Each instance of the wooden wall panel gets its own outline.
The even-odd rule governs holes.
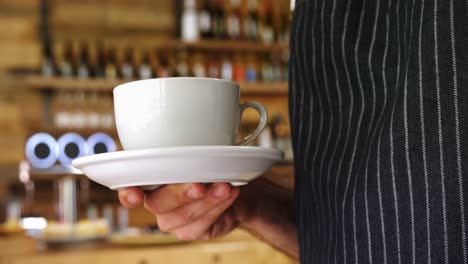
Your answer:
[[[0,41],[4,42],[5,41],[12,42],[12,40],[20,43],[20,45],[22,41],[29,41],[37,39],[37,34],[38,20],[37,16],[24,17],[24,16],[10,16],[0,16]]]
[[[35,13],[38,9],[40,4],[40,0],[0,0],[0,13],[7,13],[12,14],[10,13],[23,14],[28,14]]]
[[[4,42],[0,40],[0,71],[18,68],[38,69],[41,64],[41,49],[39,41],[18,41],[10,40]]]
[[[173,1],[154,1],[142,0],[138,1],[120,0],[90,1],[66,0],[53,0],[51,3],[51,23],[53,34],[57,37],[67,32],[69,34],[75,32],[79,35],[97,36],[104,37],[107,35],[112,35],[125,33],[130,34],[146,33],[151,34],[159,33],[164,34],[171,34],[175,32],[176,19]],[[74,37],[69,35],[67,37]]]
[[[38,68],[40,65],[40,46],[38,30],[38,20],[39,0],[20,0],[16,1],[0,0],[0,32],[3,32],[0,35],[0,71],[15,68]]]

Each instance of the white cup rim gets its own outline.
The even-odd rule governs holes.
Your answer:
[[[139,80],[123,83],[115,87],[113,90],[114,93],[121,89],[124,89],[129,86],[133,86],[139,84],[139,83],[143,84],[148,82],[159,81],[181,80],[186,80],[191,81],[195,80],[212,81],[219,82],[227,84],[234,85],[239,88],[239,84],[235,82],[228,80],[216,78],[202,77],[164,77],[162,78],[155,78]]]

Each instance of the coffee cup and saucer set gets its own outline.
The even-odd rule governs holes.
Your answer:
[[[113,189],[136,186],[146,190],[151,190],[167,184],[200,182],[201,183],[228,182],[235,186],[243,185],[263,174],[277,162],[283,159],[283,153],[279,150],[261,147],[247,146],[260,134],[267,124],[267,112],[261,104],[254,102],[240,103],[240,94],[239,85],[230,81],[218,79],[191,77],[175,77],[150,79],[131,82],[120,85],[113,89],[115,119],[119,138],[124,150],[82,157],[74,160],[72,164],[92,180]],[[235,141],[242,114],[247,108],[253,108],[260,114],[258,127],[248,136],[239,142]]]

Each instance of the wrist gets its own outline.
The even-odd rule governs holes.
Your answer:
[[[264,199],[258,192],[253,184],[246,185],[248,186],[241,187],[241,191],[239,196],[233,206],[236,217],[237,223],[238,221],[240,227],[249,226],[256,222],[258,222],[261,217],[261,214],[258,209],[257,209],[261,199]]]
[[[241,193],[233,207],[240,228],[244,229],[252,235],[270,244],[291,256],[297,258],[298,254],[297,232],[296,227],[294,203],[292,192],[281,188],[265,180],[259,180],[250,183],[241,189]]]
[[[281,188],[264,179],[261,178],[250,183],[242,188],[239,197],[234,205],[234,209],[236,214],[238,223],[242,227],[251,228],[255,229],[263,225],[280,220],[284,221],[285,213],[287,218],[294,214],[294,209],[292,206],[291,192]],[[280,214],[282,219],[276,219]]]

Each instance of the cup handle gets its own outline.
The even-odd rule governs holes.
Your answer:
[[[257,127],[254,131],[254,132],[249,135],[236,144],[237,145],[247,145],[251,143],[263,130],[266,127],[268,119],[268,115],[266,110],[264,106],[259,103],[251,101],[250,101],[240,105],[240,120],[242,119],[243,111],[250,107],[253,108],[259,113],[260,117],[259,123]]]

